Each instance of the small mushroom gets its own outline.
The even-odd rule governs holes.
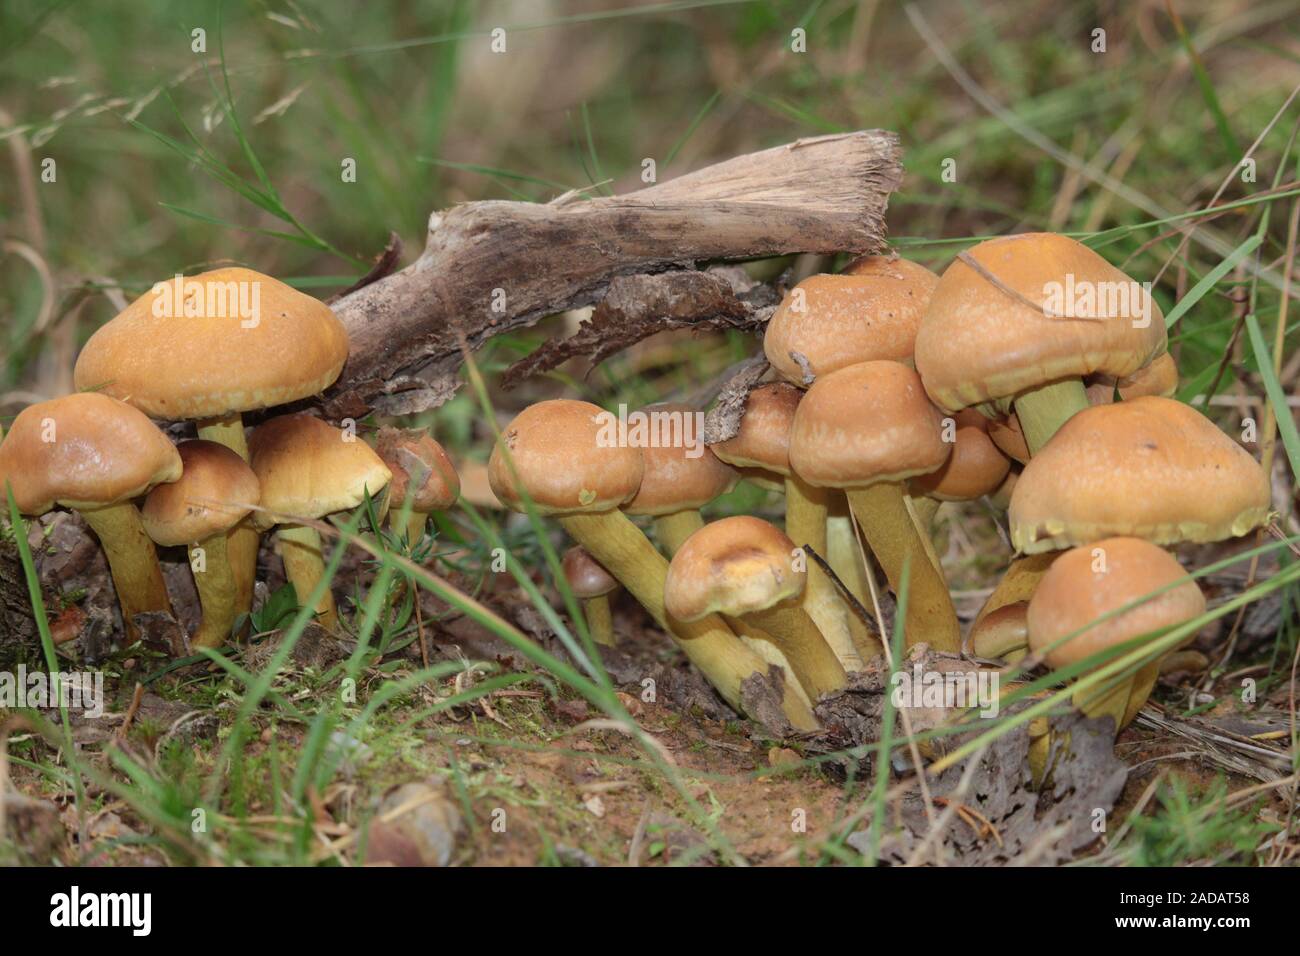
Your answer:
[[[321,534],[313,527],[299,523],[304,519],[320,519],[331,514],[356,508],[368,495],[375,498],[391,480],[391,471],[368,445],[351,434],[304,413],[268,419],[254,430],[249,442],[251,466],[261,486],[262,510],[257,516],[257,525],[264,530],[278,524],[277,538],[287,580],[292,584],[300,604],[306,604],[324,573]],[[315,607],[318,621],[329,630],[339,623],[334,599],[327,585]]]
[[[145,612],[172,612],[154,545],[145,530],[135,500],[157,484],[176,481],[182,474],[182,459],[171,442],[143,413],[131,406],[99,393],[79,393],[29,406],[17,415],[0,449],[0,490],[8,481],[19,511],[28,516],[43,515],[57,505],[78,512],[100,539],[115,584],[128,642],[140,638],[134,617]]]
[[[459,496],[460,483],[457,471],[442,446],[424,430],[405,430],[384,426],[379,431],[376,442],[376,451],[393,475],[388,487],[387,503],[390,526],[413,547],[423,539],[430,513],[450,508]],[[409,515],[404,527],[398,529],[394,523],[400,522],[409,502]]]
[[[1152,395],[1170,398],[1176,393],[1179,382],[1179,374],[1174,358],[1166,352],[1158,356],[1150,363],[1132,375],[1119,380],[1116,384],[1121,399],[1126,401],[1145,396]]]
[[[574,595],[581,601],[591,637],[596,644],[604,646],[615,646],[617,642],[613,628],[609,595],[618,589],[620,583],[581,546],[573,546],[566,551],[562,560],[562,567],[568,584]]]
[[[790,442],[790,460],[795,472],[811,485],[843,488],[866,539],[896,594],[900,588],[904,566],[910,565],[910,586],[904,625],[908,647],[924,641],[937,650],[956,652],[960,647],[960,631],[951,597],[929,538],[920,533],[907,506],[904,481],[938,469],[951,453],[951,445],[942,440],[941,415],[927,398],[915,370],[896,362],[874,361],[850,366],[820,377],[803,398],[796,414]]]
[[[703,525],[699,508],[733,488],[738,478],[736,471],[720,460],[702,441],[702,436],[695,436],[699,444],[689,445],[684,441],[641,448],[644,469],[641,483],[634,497],[621,508],[627,514],[653,516],[656,539],[670,558],[683,541]],[[681,416],[694,416],[697,410],[683,404],[666,403],[646,407],[645,414],[673,414]]]
[[[502,432],[488,464],[492,490],[507,507],[526,512],[529,500],[540,514],[554,515],[568,534],[614,575],[672,637],[688,658],[731,705],[742,710],[741,685],[753,674],[767,675],[767,664],[714,615],[695,622],[667,622],[663,599],[668,562],[643,533],[619,508],[637,494],[644,468],[641,450],[605,440],[609,413],[588,402],[552,399],[527,407]],[[785,688],[781,708],[792,725],[803,731],[819,726],[809,707],[791,689]]]
[[[774,638],[801,686],[813,701],[847,686],[846,671],[800,603],[807,575],[794,541],[764,520],[747,516],[733,516],[709,523],[686,539],[671,561],[665,583],[665,606],[672,619],[694,622],[715,613],[747,620]]]
[[[983,403],[1014,407],[1031,453],[1036,454],[1066,421],[1088,407],[1083,378],[1099,372],[1119,379],[1133,374],[1166,349],[1165,319],[1148,293],[1095,252],[1072,238],[1049,233],[1030,233],[987,240],[965,251],[942,275],[916,336],[915,357],[917,368],[933,401],[948,412]],[[1090,289],[1096,293],[1090,315],[1054,315],[1047,291],[1055,286],[1068,296],[1067,289]],[[1125,311],[1115,296],[1116,314],[1109,314],[1111,300],[1100,291],[1113,288],[1131,289]]]
[[[254,472],[240,456],[224,445],[200,439],[183,442],[177,447],[184,469],[178,481],[156,486],[148,495],[141,510],[144,527],[154,542],[164,547],[185,545],[190,548],[190,562],[202,611],[201,621],[191,640],[191,646],[217,648],[228,639],[237,615],[237,589],[227,555],[230,532],[261,502],[260,488]]]
[[[1207,603],[1199,587],[1172,556],[1155,545],[1139,538],[1119,537],[1100,540],[1063,553],[1044,576],[1027,609],[1029,647],[1053,668],[1059,669],[1146,635],[1155,635],[1203,615]],[[1089,716],[1112,716],[1117,733],[1134,718],[1153,688],[1161,662],[1156,658],[1113,685],[1077,691],[1074,702]]]
[[[912,478],[910,484],[912,491],[935,501],[969,501],[991,494],[997,490],[1009,473],[1011,462],[998,448],[988,436],[986,419],[981,415],[963,410],[954,430],[951,455],[937,470]]]

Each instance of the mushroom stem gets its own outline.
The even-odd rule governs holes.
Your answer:
[[[1018,558],[1012,561],[1007,570],[976,616],[973,626],[977,627],[984,618],[1007,605],[1030,601],[1040,581],[1060,552],[1046,552]]]
[[[812,700],[816,700],[826,694],[841,690],[848,684],[847,672],[808,613],[802,607],[774,607],[748,613],[744,617],[768,633],[785,656],[797,679]]]
[[[723,620],[744,644],[770,665],[774,666],[782,671],[787,688],[792,690],[810,709],[813,703],[796,677],[789,661],[778,645],[774,637],[753,624],[744,619],[723,615]]]
[[[691,509],[671,514],[656,516],[653,523],[656,538],[662,550],[671,558],[691,534],[703,527],[704,522],[698,509]]]
[[[405,536],[407,543],[413,547],[420,542],[427,528],[429,514],[412,511],[405,522],[401,521],[402,508],[389,506],[387,518],[390,531],[398,537]]]
[[[247,462],[249,455],[241,415],[237,412],[222,417],[200,420],[195,424],[200,438],[219,443],[234,451]]]
[[[884,571],[893,590],[898,594],[904,565],[910,559],[910,580],[905,622],[905,640],[908,647],[924,642],[935,650],[953,652],[960,651],[960,628],[946,583],[926,539],[920,535],[907,507],[903,485],[893,482],[879,482],[866,487],[847,489],[847,498],[874,555]]]
[[[596,597],[584,599],[582,603],[588,629],[593,641],[598,645],[613,647],[617,643],[614,634],[612,623],[612,613],[608,595],[601,595]]]
[[[849,515],[832,512],[827,518],[827,560],[840,580],[863,608],[869,610],[871,606],[866,568]],[[850,608],[849,615],[850,632],[861,659],[866,661],[882,655],[883,649],[874,632],[855,610]]]
[[[1085,387],[1080,379],[1074,378],[1050,383],[1018,395],[1015,399],[1015,410],[1031,454],[1036,454],[1068,419],[1089,407]]]
[[[1116,735],[1126,725],[1125,716],[1128,711],[1134,688],[1135,675],[1131,675],[1110,686],[1105,682],[1099,685],[1075,690],[1071,700],[1077,708],[1090,718],[1111,717],[1115,725]]]
[[[933,524],[941,503],[938,499],[923,495],[913,495],[909,494],[907,503],[919,531],[925,537],[929,539],[933,532]]]
[[[256,564],[260,537],[249,520],[245,519],[229,532],[227,546],[229,565],[236,589],[235,604],[235,614],[248,613],[251,608],[256,576]],[[246,463],[250,460],[241,416],[238,412],[217,418],[201,420],[196,423],[198,437],[224,445],[238,454]]]
[[[128,642],[134,642],[140,635],[133,618],[136,614],[148,612],[173,613],[153,542],[145,531],[138,508],[131,501],[100,508],[77,509],[98,538],[105,553],[118,597]]]
[[[203,550],[203,570],[193,569],[194,555],[191,551],[191,567],[201,606],[201,621],[191,640],[191,646],[216,648],[222,646],[229,636],[236,616],[236,586],[228,558],[229,535],[233,532],[213,535],[199,542],[196,547]]]
[[[862,671],[866,665],[854,642],[849,620],[851,613],[835,591],[834,585],[816,561],[807,559],[807,583],[801,605],[845,670]],[[828,549],[827,527],[829,490],[812,486],[796,475],[785,478],[786,511],[785,532],[799,547],[810,546],[819,556],[826,557]]]
[[[668,562],[633,522],[620,511],[599,513],[563,515],[558,518],[567,533],[623,584],[661,626],[665,627],[688,658],[735,709],[742,710],[741,684],[755,674],[768,677],[768,665],[733,634],[720,617],[712,615],[695,622],[668,621],[664,603],[664,591]],[[791,688],[781,688],[783,713],[796,730],[811,731],[820,727],[811,711]]]
[[[1126,726],[1134,720],[1141,708],[1149,698],[1157,680],[1162,666],[1167,657],[1145,664],[1133,677],[1128,703],[1123,718],[1122,727]]]
[[[281,525],[277,532],[286,578],[293,586],[300,605],[305,605],[324,573],[321,538],[315,528],[298,525]],[[334,629],[338,622],[336,606],[330,589],[326,586],[315,608],[317,619],[321,625],[328,629]]]

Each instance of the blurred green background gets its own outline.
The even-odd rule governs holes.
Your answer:
[[[1166,310],[1223,258],[1168,227],[1147,226],[1157,216],[1072,170],[981,107],[941,61],[942,46],[979,89],[1061,150],[1120,181],[1159,208],[1178,214],[1204,206],[1300,80],[1300,5],[1233,0],[1117,3],[919,2],[920,27],[902,5],[868,0],[738,0],[645,4],[586,0],[440,1],[359,4],[310,0],[74,3],[7,0],[0,8],[0,123],[3,137],[0,282],[1,414],[70,389],[75,350],[95,326],[160,277],[236,260],[327,296],[358,276],[394,230],[415,255],[431,210],[478,198],[548,199],[571,187],[601,192],[639,188],[642,158],[655,158],[661,179],[723,157],[813,134],[864,127],[893,128],[903,139],[908,176],[889,213],[891,233],[905,254],[939,268],[961,247],[951,240],[1028,229],[1056,229],[1096,236],[1102,252],[1141,281],[1160,277],[1157,294]],[[1256,256],[1275,281],[1260,285],[1256,311],[1270,340],[1296,158],[1279,167],[1295,128],[1294,108],[1274,125],[1255,151],[1255,183],[1233,175],[1222,201],[1255,198],[1199,227],[1233,249],[1257,230],[1265,210],[1274,210]],[[1234,329],[1231,274],[1183,318],[1171,341],[1192,394],[1212,385]],[[619,390],[648,401],[683,385],[668,372],[649,390],[616,359],[584,385],[600,400]],[[1250,352],[1237,341],[1217,390],[1256,396]],[[500,342],[485,359],[491,369],[534,346],[546,330]],[[506,30],[506,52],[493,53],[491,30]],[[1283,205],[1257,198],[1277,181]],[[731,342],[718,364],[753,346]],[[340,175],[346,159],[356,160],[355,183]],[[806,53],[793,51],[795,30],[803,30]],[[193,51],[197,29],[205,31],[206,51]],[[1094,52],[1097,28],[1105,31],[1105,52]],[[944,180],[945,159],[955,162],[955,181]],[[50,159],[58,178],[42,181]]]

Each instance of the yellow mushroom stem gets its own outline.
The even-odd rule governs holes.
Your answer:
[[[1116,680],[1112,678],[1086,688],[1076,689],[1071,699],[1075,707],[1091,718],[1110,716],[1114,723],[1116,734],[1122,729],[1134,687],[1134,675],[1128,675]]]
[[[1008,605],[1030,601],[1040,581],[1060,552],[1045,552],[1014,559],[976,616],[974,625],[977,629],[982,619]]]
[[[139,511],[133,502],[128,501],[100,508],[76,509],[98,537],[105,553],[120,605],[126,635],[129,643],[139,639],[140,633],[134,621],[135,614],[151,612],[173,613],[153,542],[145,531]]]
[[[1018,395],[1014,401],[1015,410],[1031,455],[1037,454],[1063,424],[1075,414],[1089,407],[1086,390],[1081,379],[1073,378],[1047,384]]]
[[[767,663],[781,670],[787,687],[793,690],[802,702],[811,709],[812,701],[797,678],[790,663],[773,636],[745,619],[723,615],[723,619],[741,641]]]
[[[228,561],[236,589],[235,606],[236,615],[248,613],[251,609],[256,576],[256,565],[260,536],[248,518],[238,524],[227,536]],[[200,420],[197,424],[198,437],[224,445],[237,453],[246,463],[250,460],[241,415],[233,413],[219,418]]]
[[[616,643],[612,622],[612,613],[608,594],[582,600],[583,611],[592,640],[598,645],[613,647]]]
[[[827,560],[838,578],[867,613],[871,613],[872,605],[864,556],[858,542],[850,516],[832,511],[827,518]],[[883,653],[882,645],[873,629],[853,608],[849,609],[849,623],[851,636],[862,660],[869,661]],[[841,501],[841,507],[847,512],[847,502]]]
[[[404,538],[413,549],[422,539],[428,527],[429,514],[412,510],[404,521],[402,517],[403,508],[394,506],[389,508],[387,518],[390,531],[393,535],[399,538]]]
[[[679,512],[656,516],[653,522],[654,532],[662,550],[671,558],[691,534],[703,527],[704,523],[699,509],[690,509]]]
[[[807,582],[801,607],[811,619],[844,669],[850,671],[862,671],[866,665],[854,641],[850,623],[851,612],[837,592],[833,583],[816,561],[809,557],[807,561]],[[827,520],[831,490],[811,486],[796,475],[785,479],[786,511],[785,527],[787,536],[799,547],[809,546],[824,559],[828,553]]]
[[[1149,698],[1157,680],[1164,662],[1164,658],[1146,664],[1133,675],[1128,704],[1122,719],[1121,728],[1129,725],[1136,717],[1139,711]]]
[[[228,558],[229,533],[219,533],[200,541],[190,552],[191,567],[201,606],[201,621],[191,640],[192,647],[221,647],[229,637],[237,614],[236,607],[237,591]]]
[[[1031,778],[1035,787],[1041,786],[1046,780],[1050,769],[1048,764],[1055,735],[1051,732],[1050,723],[1046,717],[1038,717],[1031,720],[1027,729],[1030,739],[1030,743],[1027,756],[1027,762],[1031,772]],[[1064,744],[1068,748],[1069,736],[1067,732],[1064,739]]]
[[[919,496],[909,494],[907,498],[908,507],[921,534],[928,539],[933,533],[933,524],[941,503],[938,499],[923,495]]]
[[[1161,660],[1146,663],[1136,673],[1125,676],[1113,683],[1109,680],[1087,688],[1077,689],[1072,696],[1073,705],[1090,718],[1111,717],[1114,723],[1116,736],[1132,721],[1148,699],[1158,676]],[[1052,768],[1048,762],[1052,753],[1063,754],[1069,752],[1071,734],[1052,731],[1046,717],[1032,720],[1028,728],[1031,740],[1028,756],[1028,762],[1034,784],[1039,787],[1048,780]]]
[[[324,573],[324,566],[321,537],[315,528],[289,524],[278,526],[277,535],[287,581],[293,585],[300,606],[305,605]],[[332,631],[337,626],[338,620],[336,606],[330,589],[326,586],[314,610],[319,624]]]
[[[844,689],[848,682],[847,672],[808,613],[801,606],[777,607],[747,613],[744,617],[770,635],[787,660],[796,678],[812,700],[816,700],[824,695]]]
[[[905,564],[910,564],[909,587],[904,623],[905,642],[908,647],[924,642],[937,651],[956,652],[960,650],[961,636],[955,610],[936,557],[927,539],[921,536],[908,508],[903,485],[892,482],[879,482],[866,487],[847,489],[848,500],[871,549],[894,591],[898,595]]]
[[[712,615],[696,622],[669,621],[664,607],[664,591],[668,562],[633,522],[620,511],[566,515],[558,518],[567,533],[609,571],[674,639],[689,660],[734,708],[741,711],[741,684],[754,673],[767,676],[767,663],[733,634],[720,617]],[[781,708],[792,726],[799,731],[815,731],[819,726],[811,711],[792,688],[784,687]]]

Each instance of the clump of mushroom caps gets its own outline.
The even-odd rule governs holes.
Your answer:
[[[882,652],[879,636],[857,610],[874,607],[870,582],[877,569],[897,598],[905,585],[904,642],[1006,664],[1043,662],[1081,680],[1104,665],[1072,666],[1127,641],[1139,650],[1162,632],[1196,619],[1204,609],[1197,586],[1165,548],[1240,536],[1263,524],[1270,509],[1267,483],[1257,462],[1197,411],[1174,400],[1178,377],[1159,307],[1142,291],[1122,314],[1101,297],[1087,316],[1059,313],[1045,303],[1052,283],[1105,288],[1131,280],[1087,247],[1062,235],[1028,234],[981,242],[958,257],[940,276],[899,257],[858,259],[839,275],[814,275],[791,288],[765,328],[764,350],[773,372],[749,394],[736,433],[710,446],[715,458],[735,468],[730,480],[713,459],[692,461],[662,449],[602,449],[596,439],[598,407],[576,402],[545,402],[525,410],[505,430],[490,463],[493,490],[508,506],[556,516],[575,541],[667,628],[728,701],[737,704],[737,688],[762,659],[780,674],[787,713],[837,691]],[[983,499],[1006,516],[1016,556],[964,635],[931,533],[941,503]],[[1163,645],[1101,681],[1084,681],[1075,701],[1089,715],[1112,717],[1117,732],[1132,719],[1154,685]],[[738,478],[785,494],[785,532],[754,515],[705,520],[700,514]],[[1091,572],[1096,551],[1110,555],[1109,571]],[[645,532],[627,515],[653,516]]]
[[[1098,295],[1090,315],[1058,314],[1045,302],[1051,285],[1137,285],[1089,248],[1062,235],[1026,234],[979,242],[939,274],[894,255],[860,258],[839,274],[811,276],[790,289],[766,327],[763,346],[772,373],[749,394],[736,433],[706,448],[635,446],[604,441],[606,412],[589,402],[550,399],[527,407],[502,431],[486,471],[493,495],[504,507],[554,518],[574,541],[563,568],[598,645],[616,644],[608,596],[621,584],[731,706],[751,713],[765,701],[800,733],[820,729],[812,709],[882,655],[880,636],[860,609],[879,606],[876,573],[900,601],[904,642],[1000,662],[1043,661],[1084,681],[1075,700],[1085,712],[1128,724],[1151,691],[1158,663],[1139,654],[1098,688],[1077,663],[1197,619],[1205,607],[1198,588],[1166,548],[1245,535],[1268,519],[1269,487],[1257,461],[1197,411],[1175,400],[1178,378],[1159,308],[1141,291],[1121,315]],[[350,433],[303,413],[265,417],[265,410],[314,395],[334,382],[347,357],[347,337],[328,307],[264,275],[234,268],[200,275],[190,283],[259,282],[261,321],[157,313],[152,291],[91,337],[76,366],[77,395],[25,410],[0,448],[0,467],[22,511],[38,515],[60,504],[82,512],[107,551],[129,631],[136,613],[169,608],[151,541],[201,551],[207,571],[194,570],[204,611],[194,643],[220,645],[251,604],[258,534],[274,526],[287,580],[329,627],[338,621],[333,598],[320,584],[323,562],[319,520],[370,499],[390,518],[389,536],[413,549],[424,539],[430,515],[453,505],[461,488],[451,461],[428,433],[383,428],[373,450]],[[1005,513],[1016,556],[964,636],[931,532],[940,505],[981,498]],[[784,528],[752,515],[706,520],[704,514],[741,479],[784,493]],[[198,438],[176,447],[146,418],[195,422]],[[39,431],[47,419],[77,442],[42,444]],[[698,409],[668,404],[646,412],[690,416]],[[261,418],[246,440],[242,415]]]
[[[174,614],[156,547],[184,547],[202,611],[190,634],[191,647],[217,648],[251,620],[260,533],[275,525],[287,579],[305,603],[320,579],[323,546],[317,524],[326,515],[354,508],[370,494],[382,510],[392,469],[355,434],[304,414],[264,418],[248,436],[244,417],[315,396],[336,381],[348,356],[348,335],[328,306],[267,275],[241,268],[227,268],[159,283],[94,333],[78,356],[73,379],[80,392],[24,408],[0,443],[0,489],[8,488],[20,513],[35,517],[61,506],[81,515],[104,549],[128,642],[139,638],[141,614]],[[388,444],[402,469],[401,513],[411,517],[404,534],[421,534],[428,512],[451,504],[459,484],[443,449],[425,433],[403,432]],[[338,625],[333,597],[325,587],[314,610],[323,626]],[[176,444],[155,422],[192,423],[197,437]]]

